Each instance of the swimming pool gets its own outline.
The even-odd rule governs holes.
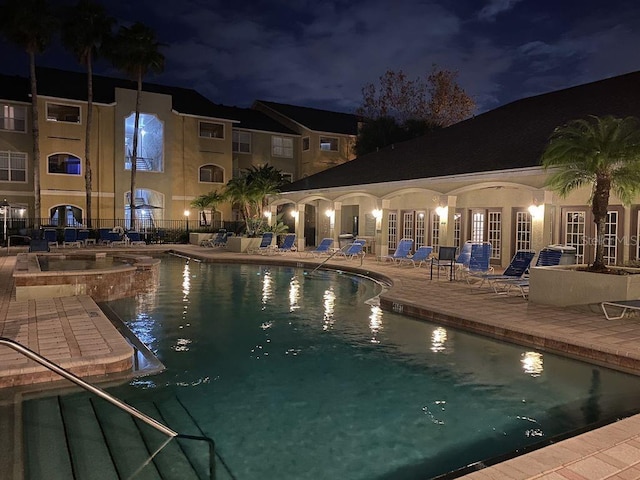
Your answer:
[[[160,375],[139,379],[128,386],[111,389],[118,397],[156,396],[169,392],[178,396],[205,432],[216,441],[217,449],[237,479],[407,479],[432,477],[480,460],[501,455],[635,408],[640,394],[640,378],[381,311],[365,302],[379,292],[380,286],[364,278],[322,271],[309,275],[292,268],[205,264],[170,258],[162,260],[160,285],[157,291],[109,303],[168,368]]]

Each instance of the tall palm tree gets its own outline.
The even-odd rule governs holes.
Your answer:
[[[135,229],[135,194],[136,182],[138,137],[140,110],[142,91],[142,82],[145,75],[150,72],[161,73],[164,68],[165,57],[160,51],[161,44],[156,40],[156,35],[154,31],[141,23],[137,22],[130,27],[121,26],[116,36],[109,42],[105,52],[111,60],[113,65],[137,81],[137,88],[131,165],[130,202],[131,227]]]
[[[576,189],[585,186],[591,186],[591,203],[594,222],[596,226],[596,252],[594,261],[588,270],[595,271],[603,271],[607,269],[604,263],[604,243],[606,220],[610,194],[612,190],[624,204],[629,204],[640,190],[640,122],[636,117],[616,118],[609,116],[601,117],[591,116],[586,119],[572,120],[554,131],[542,156],[543,167],[554,171],[546,184],[564,197]]]
[[[50,43],[58,24],[56,17],[53,13],[47,0],[5,0],[0,6],[0,30],[8,40],[24,49],[29,57],[29,63],[32,101],[31,108],[33,148],[34,202],[34,226],[39,229],[41,210],[40,175],[40,162],[37,83],[35,65],[35,55],[43,52]]]
[[[254,195],[259,202],[257,206],[258,210],[257,214],[261,217],[267,205],[267,196],[280,193],[282,187],[286,182],[283,178],[281,171],[268,164],[258,166],[252,166],[246,171],[247,181],[254,193]]]
[[[245,174],[233,178],[227,182],[225,190],[225,196],[234,204],[239,207],[241,216],[247,227],[248,233],[252,234],[250,223],[253,216],[252,207],[254,203],[255,192],[252,189],[247,179],[247,175]]]
[[[92,171],[90,158],[91,134],[93,111],[93,77],[92,70],[93,59],[97,57],[99,49],[105,39],[110,35],[115,19],[108,15],[103,6],[91,0],[80,0],[74,8],[69,8],[65,13],[65,17],[61,35],[64,46],[73,53],[76,58],[87,70],[87,112],[85,142],[85,180],[86,202],[86,216],[87,226],[91,228],[92,220]]]

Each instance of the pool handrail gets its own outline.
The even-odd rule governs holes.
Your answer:
[[[102,389],[89,383],[67,370],[21,344],[15,341],[5,337],[0,337],[0,345],[4,345],[20,353],[48,369],[74,383],[86,390],[102,398],[117,407],[142,421],[157,430],[172,438],[180,435],[168,427],[108,393]]]
[[[204,436],[197,436],[178,433],[160,422],[106,392],[102,389],[82,379],[76,375],[16,341],[0,336],[0,345],[4,345],[20,353],[30,359],[88,391],[102,398],[113,405],[131,415],[155,429],[171,438],[179,438],[189,440],[205,441],[209,447],[210,460],[209,465],[209,474],[211,479],[215,479],[215,442],[211,438]],[[228,467],[224,466],[230,474]]]

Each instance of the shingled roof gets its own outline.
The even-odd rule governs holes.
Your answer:
[[[0,99],[4,100],[31,103],[30,92],[30,84],[27,78],[16,76],[0,75]]]
[[[520,100],[443,129],[434,131],[424,136],[394,145],[300,180],[287,186],[287,191],[297,191],[439,177],[453,175],[534,167],[540,165],[540,158],[551,134],[556,127],[574,119],[583,118],[589,115],[640,116],[640,71]]]
[[[143,86],[143,91],[167,95],[172,98],[172,108],[180,113],[234,121],[242,128],[295,135],[296,133],[262,113],[254,110],[216,104],[194,90],[145,82]],[[82,101],[87,101],[86,74],[50,68],[38,67],[37,73],[39,95]],[[93,98],[95,103],[111,104],[115,102],[115,89],[119,88],[135,90],[138,86],[134,81],[98,75],[93,76]]]
[[[253,105],[261,104],[274,111],[313,131],[320,132],[329,132],[348,135],[357,135],[359,118],[357,115],[330,111],[312,108],[258,100]]]

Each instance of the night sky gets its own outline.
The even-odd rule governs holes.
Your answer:
[[[122,25],[140,21],[155,29],[166,57],[166,71],[160,75],[148,75],[146,81],[196,89],[214,102],[249,107],[255,98],[352,113],[362,101],[361,88],[368,83],[378,84],[378,79],[387,69],[402,70],[412,78],[429,74],[432,64],[459,72],[459,82],[477,103],[479,113],[520,98],[629,72],[640,69],[640,2],[633,0],[257,0],[227,2],[208,0],[104,0],[103,4]],[[27,75],[27,55],[3,42],[0,46],[0,73]],[[58,46],[36,58],[39,65],[82,71],[73,58]],[[121,76],[105,62],[96,64],[96,73]],[[56,0],[56,4],[76,2]]]

